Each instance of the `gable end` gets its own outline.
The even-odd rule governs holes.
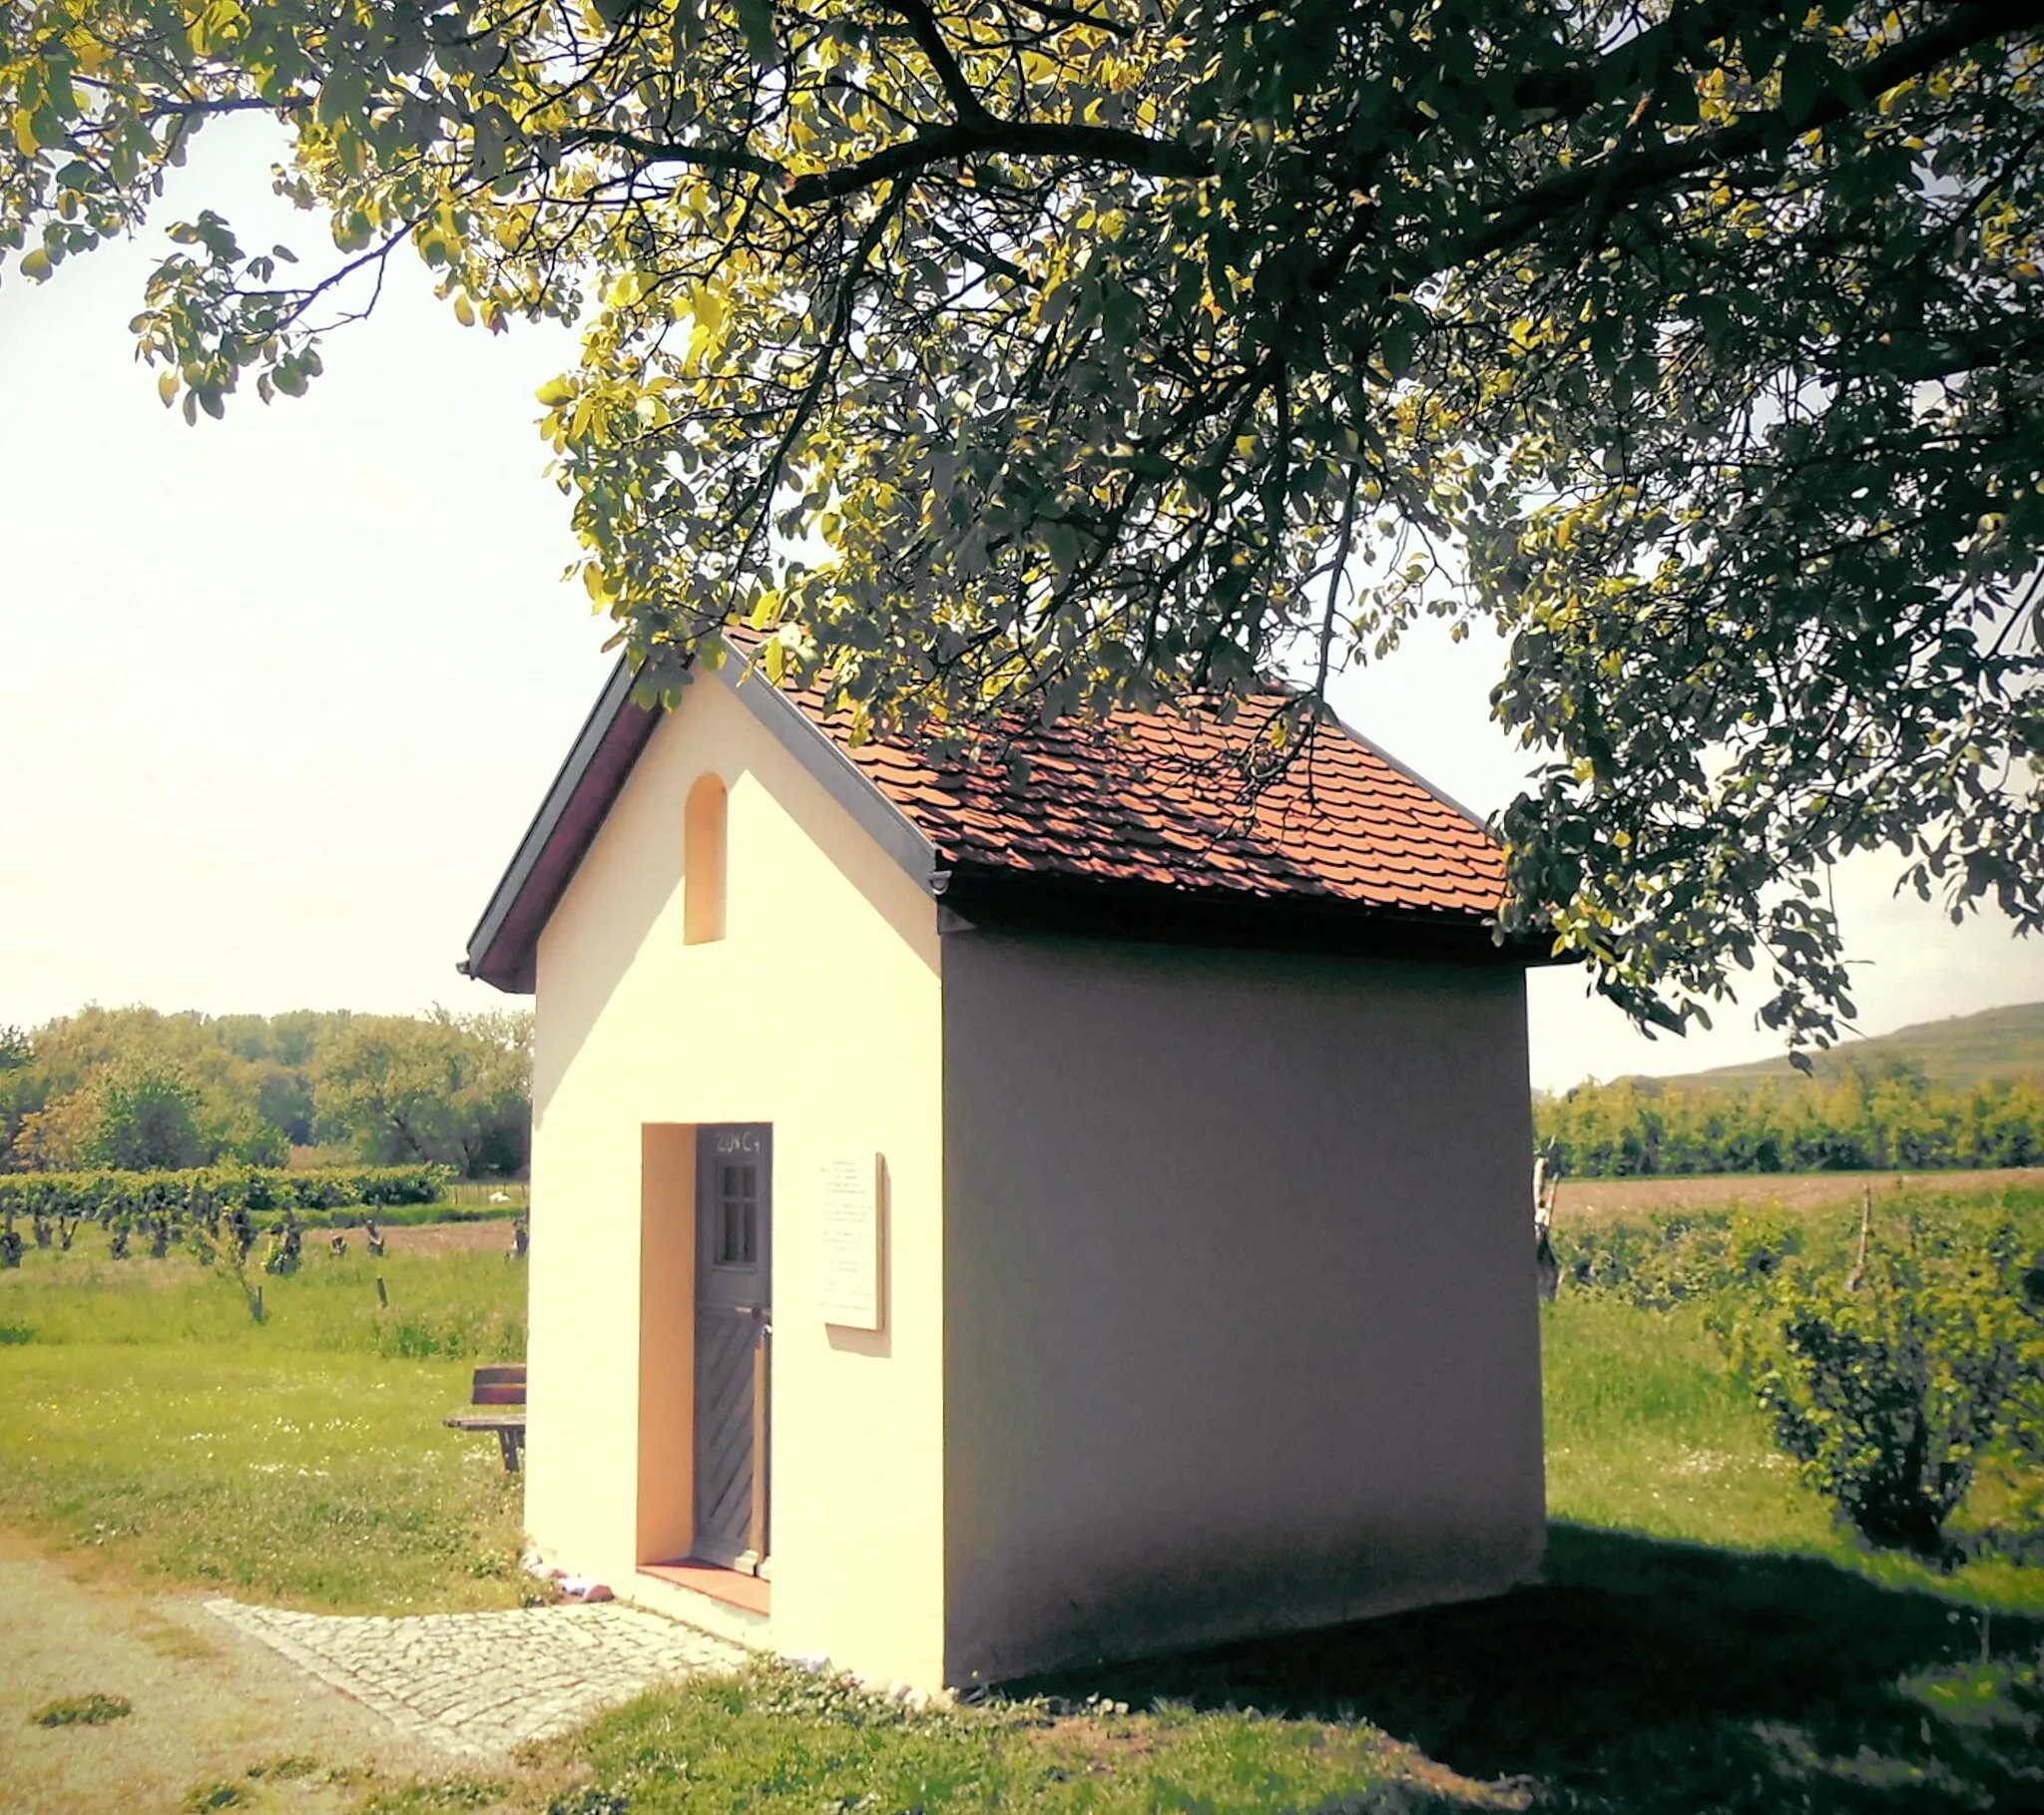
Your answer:
[[[619,661],[468,941],[467,956],[456,969],[508,993],[529,994],[535,989],[538,940],[666,711],[634,701],[631,666]],[[699,671],[731,688],[752,714],[918,885],[929,891],[938,859],[929,841],[795,702],[766,681],[743,652],[728,645],[723,666]]]

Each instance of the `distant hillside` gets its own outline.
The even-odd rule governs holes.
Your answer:
[[[1813,1060],[1818,1077],[1836,1077],[1847,1066],[1877,1074],[1902,1066],[1917,1068],[1934,1084],[1953,1086],[2027,1078],[2044,1079],[2044,1002],[2005,1007],[1908,1027],[1875,1038],[1848,1041]],[[1659,1079],[1660,1084],[1724,1084],[1794,1076],[1786,1058]]]

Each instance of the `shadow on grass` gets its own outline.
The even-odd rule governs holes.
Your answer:
[[[1537,1806],[1612,1811],[2044,1809],[2044,1701],[2038,1669],[2044,1622],[1997,1615],[1984,1633],[1979,1614],[1929,1593],[1889,1590],[1821,1560],[1730,1552],[1560,1524],[1552,1529],[1546,1583],[1503,1597],[1011,1685],[1023,1692],[1242,1707],[1321,1719],[1365,1718],[1471,1778],[1527,1780]]]

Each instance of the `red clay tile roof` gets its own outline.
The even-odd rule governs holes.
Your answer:
[[[842,716],[819,713],[812,693],[803,702],[868,779],[910,819],[946,860],[1003,870],[1261,897],[1316,897],[1410,914],[1488,918],[1500,907],[1505,881],[1502,850],[1479,825],[1337,722],[1320,722],[1280,775],[1251,802],[1245,798],[1244,761],[1286,698],[1273,690],[1251,701],[1226,725],[1209,716],[1118,711],[1106,724],[1068,719],[1012,737],[1003,747],[1020,760],[1014,769],[997,756],[962,766],[941,766],[906,741],[888,737],[850,746]]]
[[[793,694],[787,722],[817,727],[816,750],[834,747],[905,820],[912,852],[895,851],[931,892],[973,914],[1026,912],[1073,930],[1191,938],[1207,944],[1367,942],[1524,964],[1547,961],[1522,939],[1495,946],[1487,929],[1504,894],[1503,852],[1478,824],[1341,724],[1320,721],[1280,775],[1248,800],[1244,765],[1286,696],[1267,691],[1225,725],[1209,715],[1117,713],[1104,724],[1076,719],[1016,733],[982,760],[953,765],[901,736],[850,744],[843,716],[822,711],[815,692]],[[511,992],[532,990],[538,937],[662,715],[634,701],[632,676],[621,663],[589,717],[471,936],[464,971]]]

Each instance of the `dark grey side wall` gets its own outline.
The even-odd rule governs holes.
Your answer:
[[[947,935],[944,956],[946,1679],[955,1684],[1497,1591],[1537,1570],[1544,1538],[1544,1492],[1529,1178],[1531,1137],[1522,975],[1512,969],[1144,946],[974,931]]]

